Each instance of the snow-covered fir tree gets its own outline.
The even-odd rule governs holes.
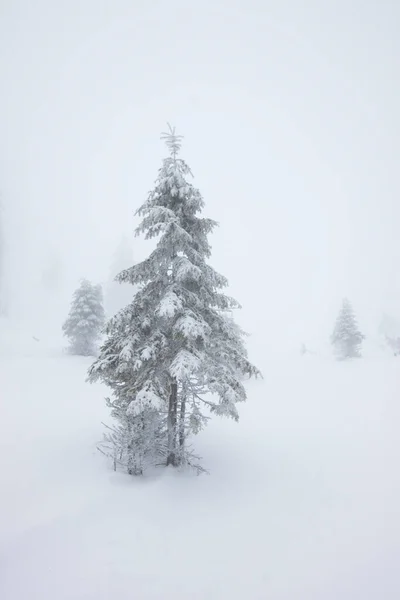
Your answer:
[[[352,306],[348,299],[344,299],[331,336],[331,342],[334,348],[336,354],[339,359],[343,359],[359,357],[361,356],[361,345],[364,335],[360,332]]]
[[[86,279],[83,279],[75,292],[74,292],[69,315],[62,328],[65,336],[70,339],[70,353],[85,356],[94,356],[97,351],[96,345],[100,338],[101,333],[105,320],[103,304],[103,295],[101,285],[94,285]]]
[[[104,381],[113,393],[107,402],[117,423],[105,436],[104,451],[113,457],[115,466],[120,463],[131,474],[140,474],[148,466],[189,464],[201,469],[188,444],[188,438],[199,432],[213,414],[238,419],[237,403],[246,401],[246,393],[242,380],[244,376],[260,375],[258,369],[249,362],[243,340],[243,334],[230,315],[231,309],[240,307],[237,302],[222,292],[228,281],[207,263],[211,250],[207,237],[218,223],[198,215],[204,207],[203,197],[190,181],[192,174],[186,162],[178,157],[182,139],[171,129],[164,137],[170,155],[164,160],[153,190],[136,213],[142,220],[135,235],[144,234],[145,239],[159,237],[156,247],[146,260],[121,272],[117,279],[139,287],[135,299],[108,322],[106,329],[107,338],[101,349],[100,355],[89,371],[89,381]]]

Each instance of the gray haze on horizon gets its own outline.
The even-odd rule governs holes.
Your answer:
[[[60,266],[66,303],[79,276],[102,282],[107,278],[113,254],[124,234],[130,235],[135,225],[133,214],[151,188],[166,150],[158,138],[169,120],[185,138],[182,152],[206,201],[205,214],[221,222],[212,238],[213,254],[211,264],[230,279],[230,293],[244,305],[240,321],[260,343],[298,346],[302,341],[326,339],[343,295],[351,298],[362,328],[375,333],[381,313],[386,310],[400,317],[400,261],[398,161],[400,87],[398,82],[400,5],[389,1],[245,1],[221,0],[192,3],[182,0],[161,1],[93,0],[68,2],[0,0],[0,185],[6,228],[9,303],[15,313],[28,312],[44,268],[52,259]],[[132,242],[136,261],[147,255],[150,245],[137,238]]]

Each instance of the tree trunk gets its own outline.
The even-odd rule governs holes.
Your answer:
[[[169,402],[168,417],[168,448],[167,465],[177,466],[176,447],[177,411],[178,407],[178,384],[174,378],[171,383]]]
[[[182,452],[184,447],[185,439],[185,421],[186,401],[186,397],[184,393],[182,395],[180,406],[180,412],[179,435],[179,441],[180,451]]]

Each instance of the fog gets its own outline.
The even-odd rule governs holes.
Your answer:
[[[374,335],[383,310],[399,315],[400,218],[398,169],[399,151],[399,7],[394,1],[253,1],[126,1],[92,0],[67,2],[2,0],[0,6],[0,183],[6,251],[4,263],[8,311],[16,319],[61,315],[80,276],[103,282],[107,279],[115,250],[124,234],[131,236],[136,223],[133,214],[152,186],[165,151],[159,135],[170,121],[185,138],[182,153],[192,169],[207,206],[205,214],[221,222],[212,238],[212,264],[230,279],[230,293],[243,304],[240,320],[258,348],[288,348],[327,339],[342,296],[351,298],[363,330]],[[135,260],[143,259],[151,246],[137,237],[132,243]]]

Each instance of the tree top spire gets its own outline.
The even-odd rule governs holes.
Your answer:
[[[182,141],[184,136],[177,135],[175,131],[175,127],[172,127],[168,122],[167,124],[169,131],[161,133],[161,138],[166,144],[170,152],[172,157],[175,159],[181,148]]]

